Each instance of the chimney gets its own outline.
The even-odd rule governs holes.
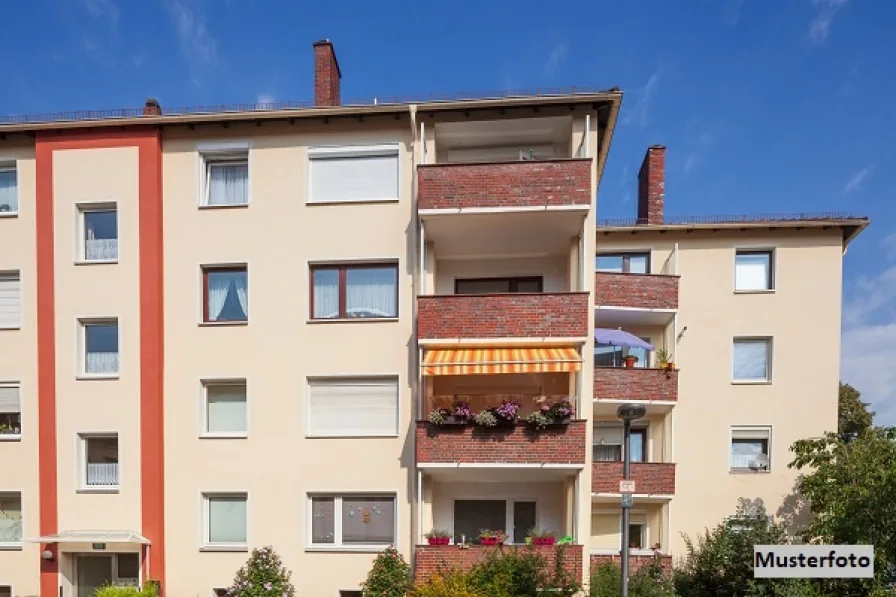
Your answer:
[[[648,148],[638,176],[639,183],[638,196],[638,223],[654,225],[664,223],[664,182],[665,146],[655,145]]]
[[[315,58],[314,64],[315,86],[315,106],[337,106],[341,105],[340,89],[341,74],[332,43],[329,38],[313,43]]]
[[[143,116],[159,116],[162,114],[161,107],[158,101],[154,98],[150,98],[146,100],[143,110]]]

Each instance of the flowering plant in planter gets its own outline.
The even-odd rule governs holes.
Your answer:
[[[424,535],[430,545],[448,545],[450,542],[450,535],[449,531],[445,530],[434,529]]]
[[[447,409],[433,409],[430,413],[428,418],[430,423],[434,425],[444,425],[447,419],[451,412]]]
[[[495,427],[498,423],[498,419],[494,412],[493,413],[491,409],[487,409],[480,412],[475,415],[474,420],[477,425],[485,427]]]
[[[503,400],[501,405],[494,409],[494,414],[500,419],[509,424],[515,424],[518,419],[518,414],[521,407],[520,403],[516,401],[511,401]]]
[[[467,423],[473,416],[473,412],[468,402],[460,401],[455,401],[452,407],[453,413],[452,413],[457,421]]]
[[[550,408],[550,414],[556,424],[572,417],[574,413],[574,408],[572,403],[567,399],[562,399],[554,403]]]
[[[556,534],[551,531],[536,529],[531,529],[527,537],[531,539],[531,544],[536,546],[545,545],[554,545],[556,542]]]
[[[481,545],[502,545],[506,539],[506,534],[501,530],[481,529],[479,536]]]
[[[544,429],[554,421],[550,415],[550,407],[543,405],[540,409],[529,414],[526,418],[527,423],[536,429]]]

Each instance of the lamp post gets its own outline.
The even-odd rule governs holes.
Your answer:
[[[623,480],[630,480],[630,466],[631,462],[630,453],[631,422],[644,417],[646,413],[646,408],[643,404],[629,403],[620,406],[617,411],[617,415],[623,422]],[[629,532],[630,510],[632,503],[632,493],[622,493],[622,529],[621,562],[621,597],[628,597],[629,569]]]

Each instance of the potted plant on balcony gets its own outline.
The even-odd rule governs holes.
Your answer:
[[[506,535],[502,530],[481,529],[479,536],[480,544],[484,546],[491,546],[502,545],[506,539]]]
[[[486,409],[474,415],[474,422],[479,426],[492,428],[498,425],[498,418],[493,411],[493,409]]]
[[[511,400],[503,400],[500,406],[499,406],[494,409],[494,413],[497,417],[500,423],[507,425],[514,425],[518,422],[521,405],[519,402]]]
[[[526,418],[526,422],[533,428],[537,430],[542,430],[549,426],[552,422],[552,418],[550,412],[551,407],[547,405],[542,405],[539,409],[529,414]]]
[[[574,413],[574,407],[572,403],[569,399],[563,398],[556,402],[550,407],[549,411],[552,423],[560,425],[569,423]]]
[[[663,349],[659,349],[656,354],[657,354],[657,359],[658,367],[662,369],[670,370],[674,370],[675,366],[674,362],[671,361],[672,357],[669,351]]]
[[[446,530],[434,529],[424,535],[427,540],[429,545],[436,546],[440,546],[449,545],[450,541],[450,533]]]
[[[430,413],[428,418],[429,422],[433,425],[440,426],[446,424],[447,420],[450,415],[450,410],[442,408],[440,409],[433,409]]]
[[[455,423],[463,425],[469,423],[472,419],[474,414],[469,403],[467,402],[458,400],[453,403],[451,417]]]
[[[634,368],[635,364],[639,360],[637,356],[629,354],[624,357],[624,363],[626,368]]]
[[[536,529],[531,529],[528,535],[531,540],[531,544],[535,546],[550,546],[556,544],[556,534],[551,531]]]

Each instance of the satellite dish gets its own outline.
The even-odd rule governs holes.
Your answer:
[[[750,470],[767,470],[770,462],[768,456],[764,454],[760,454],[755,457],[749,464]]]

